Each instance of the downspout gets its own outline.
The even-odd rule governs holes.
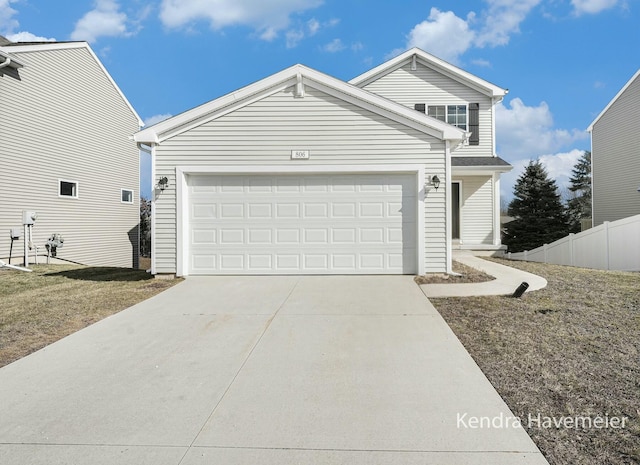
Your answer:
[[[445,213],[446,211],[445,220],[445,227],[446,247],[445,251],[446,255],[446,273],[451,275],[452,271],[452,202],[451,185],[452,181],[451,166],[451,141],[446,139],[445,144]]]
[[[4,68],[10,65],[12,61],[10,57],[8,56],[6,56],[4,62],[0,64],[0,69],[3,68]]]

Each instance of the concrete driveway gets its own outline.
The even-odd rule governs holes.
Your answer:
[[[410,276],[280,277],[192,277],[156,297],[102,321],[0,370],[0,464],[126,464],[181,465],[258,463],[263,464],[547,464],[523,429],[514,426],[472,428],[473,419],[509,418],[510,411]]]

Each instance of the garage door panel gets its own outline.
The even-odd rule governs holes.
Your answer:
[[[416,273],[416,205],[415,176],[395,174],[370,175],[306,175],[302,176],[272,175],[189,176],[189,273],[194,274],[279,274]]]

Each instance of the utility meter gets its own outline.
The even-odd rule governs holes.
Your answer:
[[[36,219],[37,219],[37,213],[32,211],[23,211],[23,225],[32,225],[34,224]]]

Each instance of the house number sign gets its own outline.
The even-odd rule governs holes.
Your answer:
[[[291,159],[309,159],[310,154],[309,150],[292,150],[291,153]]]

